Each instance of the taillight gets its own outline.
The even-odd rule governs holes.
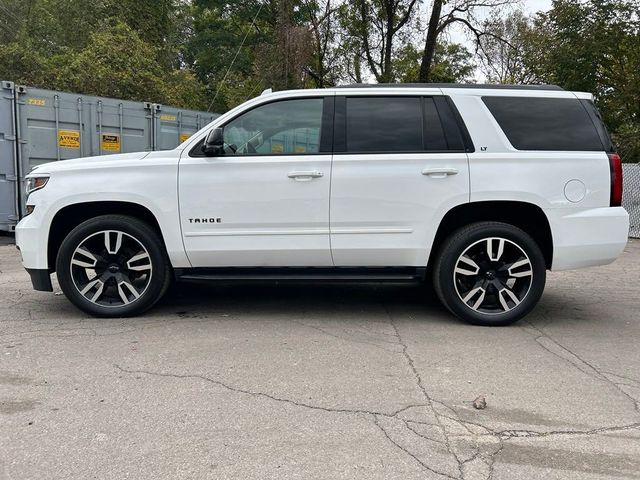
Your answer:
[[[607,154],[609,157],[611,180],[610,206],[614,207],[622,205],[623,183],[622,164],[620,156],[616,153]]]

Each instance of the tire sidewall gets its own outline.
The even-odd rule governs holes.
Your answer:
[[[544,257],[538,245],[527,233],[516,227],[508,224],[493,222],[485,222],[471,225],[459,230],[449,237],[439,255],[435,273],[436,289],[441,300],[450,311],[465,321],[476,325],[493,326],[502,326],[510,324],[520,319],[529,313],[536,305],[544,290],[546,279],[546,265]],[[531,286],[527,294],[520,304],[511,310],[503,314],[485,314],[474,311],[463,303],[455,289],[454,270],[459,257],[470,245],[487,237],[502,237],[515,243],[527,254],[532,265],[533,277]]]
[[[165,250],[161,241],[153,230],[141,221],[132,217],[105,215],[84,222],[72,230],[63,241],[58,252],[56,263],[57,278],[61,288],[65,295],[72,303],[85,312],[98,317],[125,317],[138,314],[146,310],[155,304],[163,294],[169,279],[169,269]],[[73,281],[70,270],[70,263],[74,252],[78,245],[91,235],[103,230],[118,230],[132,236],[146,248],[151,260],[153,271],[149,285],[141,296],[130,304],[117,307],[107,307],[96,304],[86,299],[78,290]]]

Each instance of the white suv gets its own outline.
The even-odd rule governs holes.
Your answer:
[[[501,86],[424,84],[359,86],[266,93],[226,113],[173,150],[75,159],[42,165],[29,173],[27,213],[16,229],[17,244],[35,289],[52,291],[50,274],[55,271],[61,288],[71,302],[92,315],[114,317],[135,315],[155,305],[173,280],[288,279],[298,280],[413,281],[431,280],[443,304],[458,317],[479,325],[506,325],[524,316],[534,307],[544,290],[546,269],[563,270],[610,263],[624,250],[628,234],[628,214],[620,207],[622,192],[621,165],[589,93],[568,92],[552,86]]]

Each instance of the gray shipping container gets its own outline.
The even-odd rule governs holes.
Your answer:
[[[219,115],[211,113],[182,109],[146,102],[137,102],[39,89],[15,85],[4,80],[1,84],[0,111],[0,231],[12,231],[23,212],[24,205],[23,188],[25,175],[34,167],[47,162],[89,156],[156,150],[167,150],[173,148]]]
[[[210,122],[220,115],[211,113],[177,108],[159,104],[153,104],[153,110],[154,126],[153,126],[155,150],[165,150],[174,148]]]
[[[1,82],[0,97],[0,231],[12,231],[18,219],[18,214],[20,203],[18,187],[19,176],[18,153],[17,155],[18,144],[16,132],[15,112],[14,105],[15,101],[13,84],[9,82]]]

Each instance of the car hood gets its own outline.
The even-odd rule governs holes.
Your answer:
[[[140,160],[147,156],[150,152],[135,152],[133,153],[126,153],[86,157],[50,162],[35,167],[29,174],[51,173],[61,171],[73,170],[91,168],[110,167],[119,164]]]

